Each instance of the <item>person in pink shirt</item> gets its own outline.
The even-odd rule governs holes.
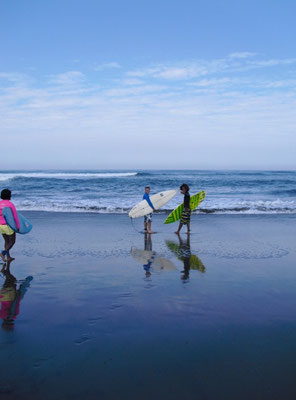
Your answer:
[[[2,328],[9,331],[13,330],[15,320],[19,313],[20,309],[20,303],[29,287],[30,287],[30,283],[33,279],[33,277],[29,276],[25,279],[20,281],[22,282],[18,289],[17,286],[20,282],[10,273],[10,262],[7,262],[1,271],[5,278],[5,281],[2,288],[0,288],[0,318],[3,319]]]
[[[1,191],[0,212],[0,232],[4,238],[5,244],[5,248],[0,254],[0,258],[1,256],[3,262],[15,260],[10,255],[10,250],[13,246],[15,244],[16,236],[15,232],[8,226],[4,217],[2,211],[4,207],[9,207],[11,210],[17,226],[17,231],[19,230],[20,226],[19,220],[17,214],[14,204],[10,201],[11,197],[11,192],[8,188]],[[5,256],[7,257],[5,260]]]

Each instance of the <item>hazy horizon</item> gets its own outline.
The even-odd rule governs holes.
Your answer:
[[[74,172],[112,172],[126,172],[153,171],[157,172],[162,171],[205,171],[203,172],[209,171],[213,172],[214,171],[221,172],[225,171],[234,172],[236,171],[241,172],[279,172],[292,172],[296,171],[296,168],[288,169],[270,169],[235,168],[230,169],[224,168],[214,168],[210,169],[206,168],[139,168],[133,167],[135,168],[74,168],[70,169],[64,168],[35,168],[13,169],[1,169],[0,173],[8,173],[45,172],[63,172],[67,173]]]

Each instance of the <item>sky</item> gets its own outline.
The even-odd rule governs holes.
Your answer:
[[[0,0],[0,124],[1,154],[0,169],[271,169],[296,169],[296,0],[233,1],[223,0],[148,0],[104,0]]]

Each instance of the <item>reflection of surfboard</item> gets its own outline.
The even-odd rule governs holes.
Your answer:
[[[176,270],[176,268],[174,264],[169,260],[165,258],[155,258],[152,265],[152,269],[157,270],[167,270],[165,271],[172,270]]]
[[[165,224],[173,223],[174,222],[178,221],[181,217],[182,212],[184,207],[184,204],[182,203],[169,214],[164,223]],[[202,191],[190,197],[190,209],[193,210],[198,207],[198,206],[204,199],[206,195],[206,191]]]
[[[199,258],[195,255],[191,255],[190,258],[190,269],[195,270],[197,270],[203,273],[207,270],[206,269],[204,265]]]
[[[137,249],[131,249],[131,254],[133,257],[134,258],[142,264],[147,264],[151,259],[152,258],[156,256],[156,252],[147,250]]]
[[[0,291],[0,302],[13,301],[15,297],[16,293],[16,290],[13,288],[2,288]]]
[[[177,191],[178,190],[167,190],[169,191],[164,191],[150,196],[150,199],[155,209],[157,210],[167,203],[168,202],[176,195]],[[142,217],[152,212],[153,211],[146,200],[143,200],[131,209],[129,213],[129,217],[134,218]]]
[[[152,269],[157,270],[176,270],[176,268],[174,264],[169,260],[165,258],[161,258],[157,257],[157,253],[155,251],[143,250],[135,248],[131,249],[131,255],[138,261],[143,265],[148,264],[150,261]]]
[[[171,241],[166,240],[166,244],[169,249],[180,261],[184,261],[184,259],[189,258],[190,265],[190,269],[197,270],[198,270],[203,273],[207,270],[206,269],[204,265],[200,259],[195,255],[191,254],[190,247],[185,244],[183,246]]]
[[[6,221],[7,225],[16,232],[17,231],[17,227],[11,210],[9,207],[4,207],[2,211],[2,213]],[[20,227],[19,231],[18,233],[22,234],[26,234],[30,232],[32,228],[32,224],[21,214],[17,213],[19,219]]]

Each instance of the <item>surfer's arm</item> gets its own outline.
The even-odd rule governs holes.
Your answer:
[[[12,212],[14,219],[16,223],[17,228],[18,230],[20,229],[20,225],[18,217],[15,206],[14,205],[11,201],[9,205],[9,206]]]
[[[143,199],[145,199],[148,203],[151,208],[155,211],[155,209],[152,203],[148,194],[146,192],[143,197]]]

